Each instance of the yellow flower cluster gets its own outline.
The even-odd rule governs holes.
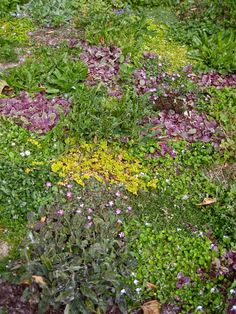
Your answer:
[[[133,157],[126,151],[114,146],[108,147],[107,142],[104,141],[99,144],[90,144],[83,142],[80,144],[79,148],[71,150],[67,155],[62,155],[58,160],[54,160],[51,167],[52,171],[58,173],[61,178],[67,179],[68,177],[84,187],[85,179],[94,178],[98,181],[104,183],[117,184],[121,184],[130,192],[136,194],[139,189],[146,189],[149,187],[156,188],[157,179],[150,179],[147,175],[148,169],[142,165],[139,161]]]
[[[41,144],[36,140],[32,138],[29,138],[27,141],[32,144],[38,148],[41,148]]]
[[[170,72],[176,71],[180,67],[186,66],[190,62],[187,57],[187,50],[186,46],[181,45],[175,42],[171,42],[165,39],[165,33],[167,30],[167,26],[160,24],[155,24],[153,20],[149,18],[149,25],[148,29],[154,32],[155,35],[145,35],[145,50],[150,52],[154,52],[163,58],[165,58],[170,64],[169,68]]]

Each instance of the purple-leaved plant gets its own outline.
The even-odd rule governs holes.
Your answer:
[[[18,96],[11,98],[4,99],[0,99],[0,115],[14,118],[18,124],[22,126],[31,131],[39,132],[41,134],[45,133],[51,129],[58,123],[61,113],[66,114],[69,112],[70,102],[58,96],[51,99],[47,99],[43,93],[37,93],[34,97],[30,97],[28,93],[22,91]]]
[[[119,97],[123,94],[120,87],[116,82],[116,78],[119,72],[120,67],[120,63],[121,51],[119,48],[111,46],[112,47],[91,46],[84,41],[80,43],[84,51],[81,53],[80,58],[88,67],[89,74],[87,78],[86,83],[91,86],[95,85],[100,82],[106,87],[110,96]]]

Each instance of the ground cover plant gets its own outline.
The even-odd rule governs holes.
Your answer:
[[[235,127],[236,93],[234,11],[235,1],[193,1],[89,0],[11,1],[3,0],[0,5],[0,313],[98,313],[119,313],[170,314],[185,313],[236,314],[236,214],[235,210],[236,194]]]

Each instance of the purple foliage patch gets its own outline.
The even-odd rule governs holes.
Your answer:
[[[189,283],[190,283],[191,280],[190,277],[185,276],[181,271],[180,274],[179,272],[177,276],[178,282],[177,280],[176,286],[179,290],[180,289],[185,285]]]
[[[176,112],[193,105],[197,98],[197,90],[191,75],[187,71],[183,70],[181,74],[179,73],[173,73],[171,74],[165,71],[165,64],[161,63],[159,58],[156,54],[148,52],[144,52],[144,59],[145,61],[143,67],[134,71],[133,75],[135,88],[138,95],[150,94],[149,98],[152,104],[156,107],[161,110],[166,109],[174,109]],[[192,88],[189,88],[191,84]],[[194,90],[193,86],[195,86]]]
[[[203,74],[198,77],[196,79],[200,87],[201,86],[205,87],[208,86],[214,86],[218,89],[226,87],[236,87],[236,74],[234,74],[222,75],[214,71],[213,71],[206,74]]]
[[[50,100],[45,97],[43,93],[38,93],[32,98],[25,92],[21,92],[19,96],[12,98],[4,99],[0,99],[0,116],[2,115],[15,118],[18,124],[19,124],[31,131],[36,131],[43,134],[51,129],[58,123],[61,113],[67,114],[70,106],[70,102],[60,97],[56,97]]]
[[[155,118],[152,118],[150,122],[159,129],[155,137],[159,139],[163,137],[163,130],[165,130],[167,138],[181,138],[191,143],[198,141],[202,141],[207,143],[212,142],[215,147],[219,145],[223,136],[219,127],[215,120],[208,120],[207,116],[203,113],[200,113],[194,110],[185,111],[184,113],[177,113],[172,110],[166,111],[164,110],[160,112],[159,117]]]
[[[91,46],[85,42],[81,42],[81,44],[83,51],[80,56],[80,58],[88,67],[89,74],[86,81],[88,85],[92,86],[97,84],[98,82],[102,82],[108,89],[108,95],[118,97],[122,95],[121,90],[119,86],[116,82],[116,77],[119,73],[120,65],[121,50],[116,47],[107,47]]]

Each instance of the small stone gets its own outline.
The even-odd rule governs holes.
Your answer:
[[[1,241],[0,242],[0,258],[5,257],[8,255],[9,251],[9,247],[5,242]]]

